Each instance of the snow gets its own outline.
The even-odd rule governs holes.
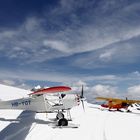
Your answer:
[[[76,124],[80,126],[77,128],[53,128],[52,126],[56,123],[54,120],[56,114],[52,113],[48,113],[47,115],[43,113],[36,113],[27,111],[11,110],[0,110],[0,140],[39,140],[37,139],[46,140],[83,140],[125,140],[123,139],[132,140],[132,139],[136,140],[140,138],[140,132],[139,134],[140,126],[140,112],[138,109],[136,113],[114,112],[110,112],[106,110],[102,111],[98,109],[99,105],[90,104],[85,101],[85,111],[83,110],[82,105],[72,108],[71,112],[72,120],[68,123]],[[0,85],[0,98],[3,100],[18,98],[27,96],[30,92],[28,91],[8,86]]]
[[[29,91],[17,88],[9,86],[3,85],[0,84],[0,99],[3,100],[8,100],[20,98],[27,97],[27,94],[29,94]]]

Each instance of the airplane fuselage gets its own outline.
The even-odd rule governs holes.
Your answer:
[[[102,104],[101,106],[106,108],[113,109],[119,109],[123,108],[127,109],[129,105],[130,104],[128,104],[124,102],[118,103],[110,102],[109,100],[108,104]]]
[[[70,109],[74,106],[77,106],[78,104],[76,95],[67,95],[61,99],[60,100],[58,96],[57,99],[54,100],[51,96],[49,100],[48,98],[43,96],[43,95],[40,96],[35,96],[26,98],[22,98],[13,100],[4,101],[0,101],[0,109],[4,109],[21,110],[28,110],[38,112],[52,112],[56,110],[60,110],[65,109],[65,110]]]

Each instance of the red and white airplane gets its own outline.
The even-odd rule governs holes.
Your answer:
[[[71,90],[71,88],[66,86],[55,86],[57,87],[52,87],[40,89],[29,94],[29,97],[12,100],[4,101],[0,101],[0,109],[7,109],[22,110],[26,110],[33,111],[39,113],[48,113],[57,112],[56,118],[58,119],[58,126],[67,126],[68,124],[68,120],[65,118],[64,117],[63,111],[66,110],[70,117],[71,120],[70,110],[72,107],[77,106],[81,103],[79,102],[82,101],[83,109],[84,107],[83,98],[83,86],[82,88],[81,95],[77,94],[73,94],[69,93]]]

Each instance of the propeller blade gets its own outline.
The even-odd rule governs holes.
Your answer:
[[[84,102],[85,101],[81,100],[83,109],[85,112]]]
[[[82,87],[80,98],[82,103],[83,110],[85,111],[84,102],[83,98],[84,100],[84,95],[83,84]]]
[[[83,84],[82,87],[80,98],[84,98],[83,93],[84,95],[83,90]]]

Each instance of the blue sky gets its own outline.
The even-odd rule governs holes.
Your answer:
[[[112,91],[112,88],[116,92],[129,92],[132,87],[140,89],[140,23],[140,0],[69,0],[19,0],[1,0],[0,3],[0,77],[1,83],[9,84],[15,86],[26,88],[35,86],[39,84],[51,86],[56,85],[69,85],[71,86],[83,84],[88,87],[99,88],[99,85]]]

